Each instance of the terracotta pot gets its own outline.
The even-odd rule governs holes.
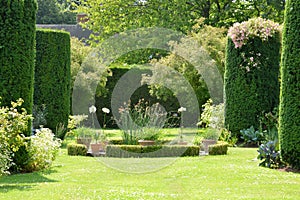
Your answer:
[[[216,144],[218,142],[215,140],[211,140],[205,139],[203,140],[202,141],[202,145],[203,143],[204,150],[206,154],[209,154],[209,146],[212,145]]]
[[[106,142],[100,142],[102,143],[91,144],[90,147],[91,145],[91,150],[93,154],[97,154],[101,152],[104,152],[105,150],[105,148],[107,144]]]
[[[139,144],[143,146],[150,146],[155,144],[155,141],[151,140],[138,140]]]
[[[176,144],[181,145],[187,145],[189,143],[185,141],[180,141]]]
[[[99,143],[95,144],[91,144],[90,147],[91,145],[91,150],[93,154],[96,154],[100,152],[101,144]]]

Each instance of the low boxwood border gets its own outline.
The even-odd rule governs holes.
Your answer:
[[[218,141],[217,144],[211,145],[209,147],[209,155],[226,155],[227,153],[229,144],[226,142]]]
[[[88,149],[87,149],[86,145],[82,144],[78,144],[72,143],[70,144],[68,144],[67,147],[67,151],[68,155],[75,156],[86,156],[87,154]]]
[[[189,145],[157,145],[151,146],[131,145],[108,145],[106,148],[106,156],[109,157],[129,158],[130,157],[176,157],[195,156],[199,156],[200,147],[199,146]]]

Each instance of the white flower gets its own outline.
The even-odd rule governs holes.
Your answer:
[[[107,108],[106,107],[102,108],[102,110],[103,112],[108,114],[109,112],[110,114],[110,110]]]
[[[91,113],[95,113],[97,109],[95,109],[97,108],[93,105],[89,107],[89,112]]]
[[[185,112],[186,110],[186,108],[184,107],[180,107],[178,110],[178,112]]]

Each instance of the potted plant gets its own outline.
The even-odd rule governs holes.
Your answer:
[[[94,136],[95,143],[92,143],[91,146],[91,150],[93,155],[96,155],[100,153],[100,152],[105,150],[105,146],[107,145],[107,138],[104,132],[101,132],[95,131],[93,136]]]
[[[78,144],[82,144],[86,145],[88,149],[89,149],[91,141],[92,141],[93,131],[92,129],[85,127],[80,127],[76,129],[75,128],[74,132]]]
[[[150,127],[152,128],[147,127],[147,128],[144,127],[141,131],[139,136],[138,137],[138,143],[143,146],[147,146],[154,145],[157,140],[158,140],[162,133],[162,130],[156,127]]]
[[[216,129],[211,128],[207,128],[205,132],[202,136],[203,138],[202,143],[205,153],[208,154],[209,152],[209,146],[212,145],[216,144],[219,137],[219,131]]]

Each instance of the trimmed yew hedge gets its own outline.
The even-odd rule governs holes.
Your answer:
[[[300,25],[300,0],[289,0],[286,5],[284,26],[283,33],[283,48],[282,52],[281,75],[282,79],[281,86],[280,102],[279,117],[279,132],[280,144],[282,159],[293,167],[300,169],[300,47],[300,39],[299,35]]]
[[[200,147],[198,146],[173,145],[160,146],[160,145],[149,146],[131,145],[108,145],[106,148],[106,156],[109,157],[117,157],[121,158],[136,157],[177,157],[182,156],[180,157],[189,156],[199,156]]]
[[[22,98],[24,102],[22,106],[26,109],[28,113],[32,114],[33,94],[34,64],[35,54],[35,23],[37,6],[35,0],[2,0],[0,4],[0,60],[1,64],[0,71],[0,93],[2,105],[10,106],[12,101]],[[28,131],[26,135],[30,135],[30,131]],[[29,128],[30,130],[30,123]]]
[[[225,84],[225,127],[229,129],[233,134],[238,135],[240,130],[254,126],[255,128],[259,128],[259,118],[263,112],[271,112],[279,103],[279,73],[280,51],[280,46],[281,46],[279,33],[277,33],[266,41],[263,41],[258,37],[250,38],[245,45],[240,48],[236,48],[231,38],[228,39],[226,51],[226,59],[225,76],[224,80]],[[249,70],[247,67],[247,63],[251,61],[244,59],[249,59],[254,56],[254,62],[257,62],[257,67],[253,67]]]
[[[47,113],[46,118],[46,127],[49,128],[55,132],[58,125],[63,124],[65,128],[67,127],[68,119],[70,112],[70,34],[66,32],[43,29],[39,29],[36,33],[36,61],[35,76],[34,99],[34,105],[40,105],[45,104]],[[60,138],[64,138],[64,134],[59,136]]]

